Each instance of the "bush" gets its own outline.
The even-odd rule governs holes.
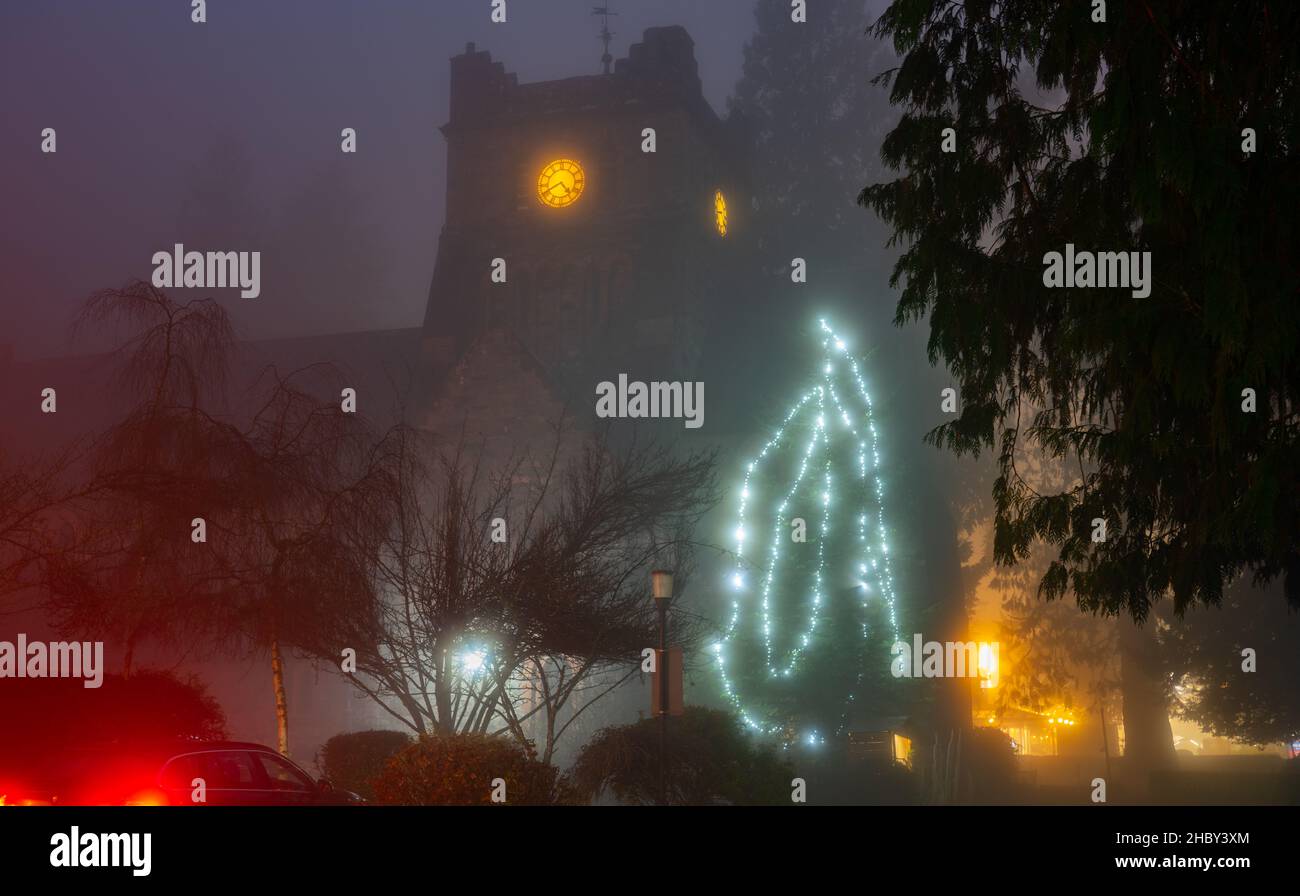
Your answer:
[[[970,784],[969,800],[977,804],[1003,804],[1016,802],[1021,796],[1016,764],[1009,738],[1001,731],[993,728],[977,727],[968,733],[964,761],[968,767],[968,777]]]
[[[787,761],[759,744],[744,731],[737,717],[727,712],[695,706],[686,708],[682,716],[669,719],[670,803],[698,805],[715,804],[754,805],[767,804],[790,805],[792,767]],[[568,780],[576,796],[591,801],[606,793],[623,803],[648,804],[657,802],[660,794],[660,721],[652,717],[631,725],[608,727],[597,733],[578,756]]]
[[[468,805],[492,803],[493,781],[499,778],[505,781],[505,803],[515,805],[540,805],[560,802],[562,795],[555,768],[537,760],[531,747],[526,748],[511,740],[483,735],[460,734],[452,736],[424,736],[390,758],[384,769],[372,782],[377,801],[390,804],[415,805]]]
[[[809,804],[844,806],[888,806],[911,805],[917,802],[917,778],[914,772],[886,757],[860,758],[851,756],[841,745],[828,745],[805,752],[799,763],[798,774],[806,779]]]
[[[332,737],[321,748],[317,756],[316,763],[324,777],[337,787],[354,792],[368,800],[374,800],[373,779],[380,774],[391,757],[411,744],[412,738],[403,732],[388,730],[369,730],[340,734]]]

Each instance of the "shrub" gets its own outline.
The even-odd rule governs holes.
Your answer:
[[[337,787],[354,792],[368,800],[374,800],[373,779],[380,774],[391,757],[411,744],[412,738],[403,732],[390,730],[370,730],[339,734],[329,739],[318,752],[316,763],[324,777]]]
[[[916,803],[917,778],[912,771],[887,757],[862,758],[851,756],[843,746],[827,745],[804,753],[800,760],[798,774],[806,779],[809,804],[818,805],[855,806],[887,806],[910,805]]]
[[[687,707],[681,716],[669,720],[670,801],[675,804],[732,804],[736,805],[789,804],[793,771],[789,763],[753,740],[732,713],[700,707]],[[588,801],[607,793],[623,803],[654,804],[660,796],[659,719],[650,718],[634,724],[606,728],[597,733],[578,756],[568,780],[575,794]]]
[[[1016,763],[1007,734],[995,729],[980,727],[968,732],[965,756],[963,760],[967,765],[970,788],[969,800],[978,804],[995,804],[1016,802],[1021,796]]]
[[[376,799],[382,803],[412,805],[467,805],[492,803],[493,781],[499,778],[505,781],[505,803],[513,805],[536,805],[560,802],[562,795],[555,768],[537,760],[533,749],[504,738],[473,734],[447,736],[424,736],[391,757],[383,770],[372,782]]]

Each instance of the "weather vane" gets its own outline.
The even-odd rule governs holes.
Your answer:
[[[608,17],[618,14],[611,11],[611,4],[607,4],[593,8],[592,15],[602,16],[602,28],[599,34],[605,48],[601,59],[605,75],[610,74],[611,68],[612,56],[609,51],[610,44],[614,35],[609,29]]]

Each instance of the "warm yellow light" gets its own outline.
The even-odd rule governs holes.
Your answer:
[[[978,651],[977,662],[978,672],[981,679],[980,686],[984,688],[996,688],[999,680],[999,657],[994,645],[986,643],[980,643]]]
[[[585,175],[580,163],[570,159],[558,159],[546,165],[539,175],[537,184],[538,196],[542,203],[553,208],[561,208],[572,204],[579,198],[585,188]]]
[[[893,752],[895,761],[911,768],[912,746],[912,739],[896,733],[892,735],[893,743]]]
[[[719,234],[723,236],[727,235],[728,225],[728,212],[725,198],[721,191],[716,191],[714,198],[715,222],[716,228]]]

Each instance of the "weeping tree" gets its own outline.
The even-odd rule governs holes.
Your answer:
[[[91,296],[78,325],[117,331],[122,342],[110,356],[121,394],[140,396],[91,446],[57,546],[42,553],[50,615],[61,630],[105,640],[124,647],[124,676],[132,672],[138,647],[147,643],[188,653],[269,656],[280,751],[290,749],[284,660],[311,617],[297,612],[307,593],[331,596],[338,582],[322,575],[310,552],[341,511],[362,504],[349,496],[373,487],[374,475],[364,450],[374,442],[366,423],[320,395],[333,389],[332,370],[324,365],[284,376],[268,368],[234,404],[227,385],[234,343],[228,317],[219,305],[205,299],[179,304],[148,283],[136,282]]]
[[[313,643],[316,613],[347,605],[353,581],[335,573],[343,566],[332,554],[347,548],[335,534],[347,523],[375,524],[373,516],[360,516],[376,506],[370,496],[383,489],[385,469],[369,452],[373,439],[366,421],[344,410],[339,402],[321,398],[322,393],[339,392],[325,384],[334,379],[332,369],[324,365],[283,377],[270,368],[252,391],[261,400],[246,423],[223,425],[216,451],[227,469],[226,498],[209,521],[210,550],[223,572],[222,629],[241,649],[269,658],[275,704],[278,750],[289,753],[289,714],[285,680],[285,657],[300,645]]]
[[[43,554],[44,582],[49,592],[47,608],[59,630],[104,639],[124,648],[123,676],[133,673],[137,648],[146,641],[179,645],[215,636],[217,624],[212,596],[220,587],[221,572],[211,555],[193,549],[192,519],[223,504],[228,496],[220,483],[225,472],[214,449],[220,426],[211,415],[222,399],[234,337],[223,309],[206,298],[179,305],[154,286],[139,280],[122,288],[98,291],[87,302],[75,326],[118,335],[119,345],[107,358],[117,392],[137,398],[110,427],[91,442],[85,457],[71,471],[81,478],[62,518],[60,543]]]
[[[601,439],[578,451],[561,451],[562,437],[543,455],[522,456],[490,471],[465,447],[439,452],[420,433],[398,426],[375,451],[376,465],[386,470],[387,490],[347,517],[346,549],[336,551],[323,540],[317,562],[337,564],[336,579],[351,581],[350,600],[317,611],[311,653],[334,665],[349,650],[356,661],[349,680],[394,718],[418,734],[494,734],[537,743],[542,761],[552,762],[558,742],[596,702],[638,672],[643,650],[656,644],[656,616],[647,592],[650,568],[663,566],[687,573],[691,526],[713,501],[711,455],[676,457],[663,449],[634,446],[617,452]],[[692,644],[699,628],[685,617],[674,632],[676,643]]]
[[[8,456],[0,447],[0,598],[5,598],[4,611],[21,612],[22,607],[9,605],[8,599],[21,592],[39,588],[44,580],[45,565],[58,556],[66,529],[59,521],[63,511],[88,495],[76,485],[72,472],[83,459],[85,445],[73,444],[42,458],[20,458]]]
[[[881,16],[874,33],[892,40],[902,62],[879,77],[904,115],[883,144],[882,155],[899,177],[864,189],[859,200],[885,219],[903,250],[893,278],[903,285],[896,321],[929,320],[929,357],[947,363],[962,401],[959,416],[931,433],[934,443],[960,453],[996,452],[994,555],[1001,564],[1021,563],[1039,540],[1056,548],[1040,586],[1048,599],[1072,593],[1082,609],[1119,615],[1127,752],[1141,765],[1172,760],[1164,682],[1152,664],[1152,626],[1141,627],[1159,601],[1170,599],[1175,613],[1221,600],[1225,583],[1246,572],[1260,583],[1280,578],[1291,601],[1300,601],[1300,482],[1297,478],[1300,317],[1294,249],[1300,229],[1295,207],[1299,9],[1290,4],[1240,3],[1229,12],[1190,2],[1112,4],[1101,22],[1088,4],[898,1]],[[1092,286],[1045,288],[1044,265],[1068,243],[1088,251],[1150,252],[1149,295]],[[1041,451],[1077,473],[1064,489],[1041,492],[1028,485],[1018,465],[1026,451]]]

